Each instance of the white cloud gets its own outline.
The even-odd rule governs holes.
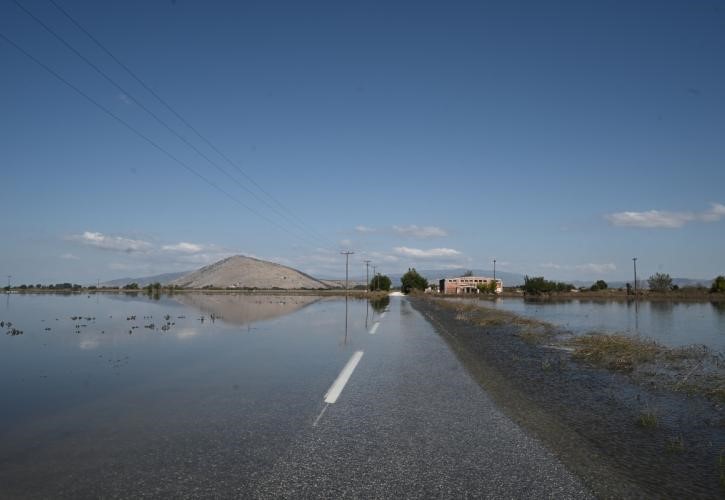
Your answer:
[[[349,247],[352,245],[352,241],[349,239],[344,239],[340,241],[340,245],[343,247]]]
[[[65,253],[59,256],[60,259],[69,260],[79,260],[81,259],[77,256],[71,253]]]
[[[192,243],[184,242],[180,242],[173,245],[165,245],[160,248],[164,251],[175,252],[181,253],[190,254],[198,253],[203,251],[205,247],[201,245]]]
[[[104,250],[124,252],[128,253],[137,252],[148,252],[152,247],[150,243],[142,240],[138,240],[117,236],[106,235],[99,232],[86,231],[80,235],[72,235],[68,239],[90,246]]]
[[[375,228],[363,225],[358,225],[355,227],[355,231],[361,233],[371,233],[376,231],[376,229]]]
[[[425,258],[454,257],[458,256],[462,253],[454,249],[446,248],[434,248],[426,250],[406,247],[395,247],[393,252],[408,257]]]
[[[679,228],[690,222],[696,221],[707,222],[716,222],[725,216],[725,205],[717,203],[712,203],[710,209],[703,212],[676,212],[653,210],[641,212],[628,211],[609,214],[605,215],[605,219],[615,226],[628,227],[651,228]]]
[[[434,226],[419,226],[415,225],[401,226],[394,225],[393,230],[397,233],[406,236],[410,236],[420,238],[426,238],[443,237],[447,235],[447,232],[442,228]]]

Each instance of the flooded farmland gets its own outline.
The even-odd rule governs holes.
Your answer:
[[[141,471],[166,464],[175,474],[157,479],[157,486],[173,482],[200,486],[246,468],[263,467],[294,437],[293,431],[317,413],[323,393],[352,352],[369,340],[365,325],[379,314],[366,301],[308,296],[216,295],[182,295],[153,299],[143,295],[38,295],[10,294],[2,297],[0,316],[3,326],[0,338],[0,468],[0,483],[16,496],[75,496],[74,492],[93,493],[94,483],[122,495],[129,480],[143,480]],[[223,443],[235,441],[245,446],[231,448]],[[201,466],[204,462],[214,463],[212,470]]]
[[[530,301],[514,298],[506,298],[493,301],[482,300],[476,302],[480,305],[505,310],[531,318],[561,326],[575,334],[584,334],[592,332],[613,333],[621,333],[653,339],[666,346],[677,347],[695,344],[701,344],[721,353],[725,352],[725,303],[715,302],[613,301],[590,300],[544,301]]]

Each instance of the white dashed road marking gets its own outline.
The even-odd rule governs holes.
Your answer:
[[[325,395],[324,398],[325,403],[334,404],[344,388],[364,353],[363,351],[356,351],[342,370]]]

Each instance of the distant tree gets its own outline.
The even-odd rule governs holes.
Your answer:
[[[721,275],[719,275],[714,279],[711,287],[710,292],[715,293],[725,293],[725,276]]]
[[[590,289],[594,291],[604,290],[608,288],[608,284],[603,280],[598,280],[592,285]]]
[[[36,283],[36,288],[43,288],[42,284],[38,283],[37,285]]]
[[[416,271],[415,268],[410,268],[401,278],[401,290],[406,294],[413,290],[424,290],[427,288],[428,284],[427,280]]]
[[[371,280],[369,287],[370,290],[381,290],[386,291],[390,290],[392,283],[391,279],[388,276],[377,273]]]
[[[133,282],[135,283],[130,283],[123,286],[123,289],[126,290],[138,290],[139,288],[139,287],[138,283],[137,283]]]
[[[521,287],[525,293],[536,295],[543,293],[560,292],[568,292],[575,288],[572,284],[561,282],[556,282],[547,280],[543,277],[533,277],[525,276],[524,281],[524,285]]]
[[[669,274],[663,273],[656,273],[648,278],[649,289],[658,292],[665,292],[671,290],[672,286],[672,279]]]
[[[19,288],[23,290],[27,289],[28,288],[26,284],[21,284]]]
[[[468,277],[473,276],[473,271],[471,270],[466,270],[462,275],[462,277]]]

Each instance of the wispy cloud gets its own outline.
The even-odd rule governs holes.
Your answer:
[[[563,265],[549,262],[540,265],[541,268],[547,269],[575,271],[583,273],[604,274],[611,272],[616,271],[616,265],[612,263],[588,263],[572,265]]]
[[[404,247],[395,247],[394,252],[399,255],[424,259],[430,258],[455,257],[461,255],[461,252],[450,248],[434,248],[425,250],[423,249]]]
[[[668,228],[672,229],[679,228],[690,222],[700,221],[701,222],[716,222],[725,217],[725,205],[717,203],[712,203],[710,209],[702,212],[674,212],[668,211],[652,210],[641,212],[628,211],[609,214],[605,215],[605,219],[615,226],[626,227],[653,228]]]
[[[85,245],[94,247],[103,250],[131,253],[136,252],[146,252],[152,249],[152,244],[146,241],[117,236],[108,235],[98,232],[87,231],[79,235],[71,235],[68,239],[78,242]]]
[[[392,230],[401,235],[422,238],[430,238],[447,236],[447,232],[442,228],[434,226],[422,226],[412,225],[402,226],[394,225]]]
[[[371,233],[376,232],[375,228],[363,225],[359,225],[355,226],[355,231],[359,233]]]
[[[71,253],[64,253],[59,256],[60,259],[67,260],[79,260],[81,259],[77,256]]]
[[[352,245],[352,241],[349,239],[344,239],[339,242],[340,246],[345,247],[349,247]]]
[[[187,254],[191,254],[198,253],[203,251],[205,247],[203,245],[186,242],[178,242],[180,243],[169,245],[164,245],[160,248],[164,251],[183,253]]]
[[[118,271],[155,272],[167,272],[173,270],[187,270],[207,265],[237,253],[229,249],[223,248],[213,244],[202,244],[183,241],[175,243],[161,244],[143,240],[91,231],[87,231],[81,234],[71,235],[65,239],[104,251],[127,255],[125,259],[114,260],[108,264],[110,269]],[[64,254],[61,258],[72,260],[78,258],[70,254]]]

